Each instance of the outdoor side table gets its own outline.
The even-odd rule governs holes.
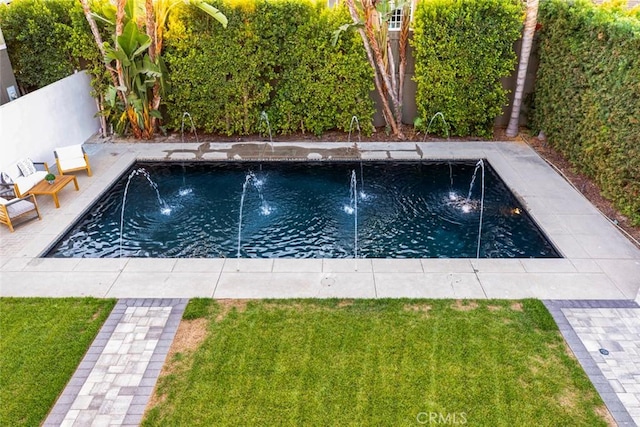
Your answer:
[[[58,196],[58,194],[65,186],[71,182],[73,182],[75,186],[76,191],[80,191],[76,177],[72,175],[63,175],[61,176],[56,176],[54,183],[50,184],[44,180],[39,183],[27,192],[27,194],[40,195],[52,195],[54,203],[56,208],[60,207]]]

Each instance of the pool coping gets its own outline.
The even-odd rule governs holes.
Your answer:
[[[640,285],[640,251],[605,217],[523,142],[448,142],[390,143],[273,142],[273,154],[265,142],[241,143],[86,143],[95,176],[77,173],[81,192],[66,190],[60,193],[61,209],[56,209],[48,198],[38,199],[43,215],[43,220],[19,226],[14,234],[0,229],[3,244],[0,248],[0,296],[85,296],[127,298],[303,298],[307,297],[366,298],[532,298],[560,300],[599,299],[625,300],[637,298]],[[552,259],[234,259],[215,258],[207,259],[128,258],[122,259],[59,259],[38,257],[135,161],[175,160],[179,161],[256,160],[239,154],[239,148],[279,160],[337,160],[339,155],[365,160],[469,160],[486,159],[520,201],[564,258]]]

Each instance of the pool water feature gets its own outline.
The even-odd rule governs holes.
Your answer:
[[[486,160],[484,185],[470,185],[478,160],[452,162],[401,161],[365,162],[356,161],[325,162],[195,162],[191,163],[139,162],[132,166],[47,253],[46,257],[120,257],[120,218],[127,178],[135,169],[144,168],[157,186],[159,193],[170,211],[159,209],[157,195],[145,179],[130,180],[122,229],[122,257],[163,257],[204,258],[215,257],[272,258],[451,258],[499,258],[560,257],[556,251]],[[360,181],[366,173],[366,196],[353,201],[354,182]],[[345,206],[354,207],[357,201],[357,219]],[[483,222],[480,237],[478,233],[481,213]],[[484,206],[481,210],[480,198],[484,189]],[[252,174],[251,185],[246,184],[248,174]],[[186,185],[191,191],[181,191]]]

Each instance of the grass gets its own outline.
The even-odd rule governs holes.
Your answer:
[[[90,298],[47,299],[43,298],[0,298],[0,426],[35,426],[41,424],[57,398],[72,375],[87,349],[115,304],[115,300],[101,300]]]
[[[606,425],[602,402],[584,372],[569,354],[551,316],[539,301],[363,300],[347,301],[329,300],[222,302],[196,300],[187,307],[185,318],[196,319],[182,322],[183,337],[204,336],[200,342],[177,341],[157,387],[156,394],[143,422],[143,426],[187,425],[191,426],[282,425],[393,425],[458,424],[497,426],[528,425],[558,425],[589,426]]]

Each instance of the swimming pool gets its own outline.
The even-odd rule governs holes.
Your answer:
[[[354,162],[350,161],[330,162],[193,162],[189,163],[141,162],[135,164],[105,193],[47,253],[48,257],[173,257],[197,258],[220,257],[271,258],[467,258],[478,255],[485,258],[559,257],[557,252],[489,164],[485,161],[483,171],[475,160],[451,162],[411,161]],[[474,171],[477,178],[471,186]]]

